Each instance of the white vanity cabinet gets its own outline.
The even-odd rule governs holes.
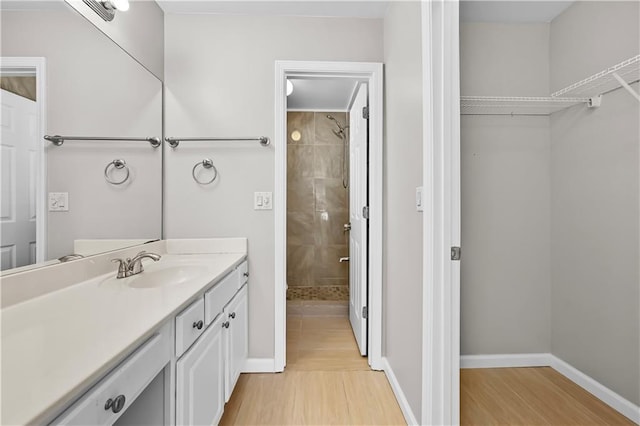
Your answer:
[[[165,325],[94,386],[75,403],[68,408],[50,424],[57,425],[111,425],[125,412],[152,381],[165,367],[170,361],[171,357],[172,337],[169,327]]]
[[[193,425],[213,425],[219,422],[227,402],[246,363],[248,354],[248,266],[245,260],[221,279],[215,279],[191,296],[191,302],[179,312],[168,317],[156,332],[137,347],[121,362],[70,406],[57,416],[52,424],[69,425],[111,425],[122,426],[134,424]]]
[[[223,317],[219,316],[205,331],[195,345],[188,350],[185,355],[176,362],[176,384],[177,388],[176,397],[176,425],[213,425],[218,423],[222,415],[225,401],[224,396],[224,352]]]
[[[210,425],[218,423],[223,413],[224,404],[228,401],[248,357],[248,339],[247,262],[245,261],[205,292],[203,297],[198,299],[176,316],[176,354],[179,358],[176,363],[176,425]],[[201,312],[204,312],[204,330],[201,335],[194,338],[195,343],[190,347],[182,342],[191,342],[190,338],[184,339],[177,336],[194,336],[193,324],[199,325]]]
[[[224,309],[223,316],[227,322],[225,329],[225,342],[226,350],[225,359],[227,368],[225,370],[225,401],[228,401],[246,361],[248,354],[248,311],[247,288],[245,284]]]

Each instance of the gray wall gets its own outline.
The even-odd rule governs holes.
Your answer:
[[[461,264],[461,351],[462,355],[550,352],[550,172],[549,117],[463,116],[461,120],[461,164],[462,244],[464,255]],[[544,96],[549,94],[548,68],[549,64],[549,24],[503,24],[461,23],[461,94],[468,96]]]
[[[125,12],[116,11],[116,15],[113,20],[109,22],[105,21],[91,9],[81,0],[64,0],[109,37],[123,49],[161,80],[164,80],[164,13],[154,0],[130,0],[130,9]]]
[[[51,10],[3,11],[1,18],[2,38],[2,54],[6,56],[33,56],[46,58],[47,134],[94,136],[162,136],[162,83],[74,10],[61,1],[59,7]],[[48,192],[69,192],[69,211],[48,213],[48,259],[55,258],[73,252],[73,239],[80,238],[161,238],[161,149],[154,149],[144,142],[67,142],[59,148],[43,140],[46,145]],[[103,176],[105,165],[117,158],[125,159],[132,173],[127,184],[119,186],[108,185]]]
[[[166,44],[165,80],[166,88],[166,130],[168,136],[215,136],[274,135],[274,72],[276,60],[356,61],[382,62],[382,21],[374,19],[343,19],[198,15],[169,15],[165,16]],[[253,211],[253,191],[273,191],[274,173],[274,148],[263,148],[255,142],[237,143],[183,143],[178,149],[166,151],[166,199],[165,222],[167,238],[244,236],[249,238],[249,254],[252,280],[249,297],[250,326],[249,356],[259,358],[272,358],[274,354],[274,211]],[[205,188],[195,185],[191,177],[191,168],[206,155],[212,158],[220,174],[216,184]]]
[[[640,404],[640,324],[639,177],[640,110],[638,101],[621,89],[604,96],[602,106],[597,111],[579,107],[553,115],[551,122],[552,294],[552,353],[636,404]],[[640,11],[639,2],[577,2],[551,24],[551,80],[554,91],[638,54],[640,50],[640,36],[638,22]]]
[[[393,2],[389,7],[384,23],[385,103],[384,181],[383,282],[384,355],[394,372],[416,418],[421,419],[422,350],[422,255],[423,215],[415,209],[415,188],[422,183],[422,107],[423,103],[422,88],[421,7],[420,2]]]

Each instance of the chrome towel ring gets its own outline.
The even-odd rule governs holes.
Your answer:
[[[217,169],[214,165],[212,160],[210,158],[206,158],[201,161],[195,164],[192,170],[192,174],[193,178],[197,183],[202,185],[206,185],[210,184],[215,181],[218,175]],[[199,180],[196,176],[196,169],[201,166],[205,169],[213,169],[214,174],[212,178],[207,181],[203,181]]]
[[[130,171],[124,160],[120,159],[114,159],[112,162],[108,163],[104,170],[104,175],[107,182],[114,185],[120,185],[127,181],[130,175]],[[123,179],[119,180],[119,181],[111,179],[109,175],[109,171],[111,167],[119,170],[125,168],[126,174]]]

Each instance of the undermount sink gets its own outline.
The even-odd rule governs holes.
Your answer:
[[[146,270],[138,274],[125,278],[119,279],[112,277],[106,280],[108,282],[120,282],[128,287],[144,289],[162,287],[183,284],[204,274],[207,272],[207,267],[196,265],[190,265],[180,264],[182,265],[168,266]]]
[[[127,285],[134,288],[152,288],[173,285],[182,284],[203,274],[207,271],[207,267],[192,265],[180,265],[143,272],[127,279]]]

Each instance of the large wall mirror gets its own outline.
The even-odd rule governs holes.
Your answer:
[[[72,254],[89,255],[146,241],[161,238],[162,208],[162,148],[145,139],[162,137],[162,82],[62,0],[40,2],[2,2],[0,62],[1,101],[0,182],[1,187],[0,214],[1,259],[3,274],[31,265],[39,265],[72,259]],[[72,136],[59,145],[44,139],[44,135]],[[125,140],[100,140],[120,137]]]

